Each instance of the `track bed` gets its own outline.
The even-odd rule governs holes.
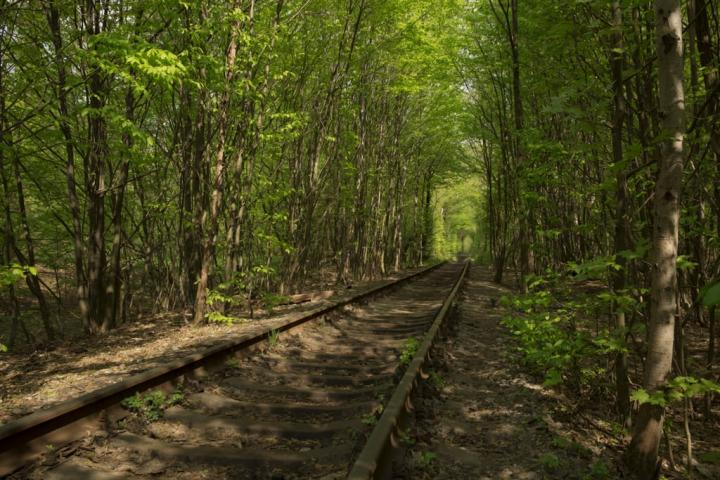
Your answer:
[[[351,304],[322,318],[273,337],[262,351],[236,356],[205,376],[176,381],[174,394],[170,391],[157,397],[158,406],[146,406],[147,393],[124,405],[144,412],[122,412],[107,416],[102,429],[81,440],[59,448],[50,445],[42,461],[25,467],[10,476],[14,479],[215,478],[258,479],[344,478],[391,395],[401,373],[400,356],[411,338],[421,339],[448,295],[462,269],[462,264],[446,264],[362,305]]]

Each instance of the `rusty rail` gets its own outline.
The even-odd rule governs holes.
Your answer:
[[[392,458],[393,452],[400,444],[400,432],[409,412],[412,411],[411,396],[423,375],[422,368],[429,356],[432,347],[443,324],[446,319],[455,300],[469,268],[470,262],[466,261],[463,269],[451,292],[434,318],[432,325],[398,385],[350,472],[347,478],[353,480],[383,479],[392,477]]]

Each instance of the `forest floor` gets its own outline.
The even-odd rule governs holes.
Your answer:
[[[414,270],[407,270],[376,281],[360,282],[327,298],[320,298],[301,304],[276,307],[272,313],[259,312],[254,319],[230,325],[213,324],[197,326],[190,323],[190,318],[182,312],[172,312],[143,316],[100,337],[75,338],[56,345],[50,350],[21,353],[3,353],[0,359],[0,425],[23,416],[58,404],[63,401],[89,392],[194,353],[219,341],[238,340],[257,335],[319,306],[328,305],[348,296],[355,295],[365,290],[398,278]],[[311,295],[319,292],[307,291]]]
[[[613,426],[613,412],[600,409],[599,404],[612,404],[611,398],[601,402],[573,397],[556,389],[543,388],[541,379],[527,374],[517,361],[513,338],[500,323],[504,312],[497,299],[510,291],[491,282],[491,272],[481,267],[474,267],[467,281],[458,309],[455,330],[436,356],[429,388],[417,402],[416,422],[406,441],[411,444],[404,461],[403,478],[422,479],[534,480],[547,479],[600,480],[626,478],[621,455],[629,437]],[[719,440],[717,426],[704,426],[698,423],[693,426],[700,445],[706,450]],[[720,478],[720,471],[703,465],[695,478]],[[682,473],[665,468],[666,478],[686,478]],[[682,451],[682,438],[674,438],[675,450]]]

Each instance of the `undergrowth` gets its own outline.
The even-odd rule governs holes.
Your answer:
[[[121,404],[124,408],[135,413],[148,422],[153,422],[161,419],[165,410],[170,407],[184,402],[184,394],[179,389],[168,395],[158,389],[144,394],[138,392],[122,401]]]
[[[517,359],[525,370],[542,378],[544,387],[563,387],[586,401],[602,400],[599,404],[605,404],[605,398],[615,396],[614,362],[619,352],[627,354],[637,366],[645,359],[646,313],[643,304],[649,301],[648,290],[638,288],[615,292],[608,288],[611,271],[620,267],[610,258],[601,258],[579,265],[573,264],[563,273],[548,272],[544,275],[528,278],[528,293],[503,296],[501,303],[506,309],[502,322],[516,340]],[[667,407],[683,416],[685,424],[686,444],[692,444],[688,423],[690,417],[701,409],[691,403],[698,398],[720,394],[720,384],[708,376],[706,370],[688,358],[682,371],[677,368],[661,390],[647,391],[640,386],[641,378],[631,378],[631,400],[635,409],[645,403]],[[620,309],[628,320],[626,329],[613,328],[614,315]],[[591,478],[603,478],[604,466],[598,464]],[[707,290],[706,297],[720,296],[712,287]],[[669,414],[665,422],[666,430],[672,426],[673,417]],[[551,470],[553,461],[546,461],[543,465]],[[696,458],[709,458],[705,452]],[[616,424],[622,432],[622,425]]]
[[[615,267],[610,259],[600,259],[580,265],[571,265],[572,276],[548,272],[545,276],[529,278],[528,293],[503,296],[500,303],[507,309],[502,322],[516,339],[520,363],[533,373],[544,376],[543,386],[550,387],[561,385],[586,396],[613,394],[613,361],[618,352],[644,358],[644,340],[646,329],[644,322],[631,320],[645,317],[639,299],[648,292],[640,289],[617,292],[613,292],[600,282],[603,278],[602,273]],[[710,393],[720,392],[720,384],[701,376],[679,375],[669,380],[664,390],[648,392],[641,388],[635,388],[631,399],[638,403],[650,403],[665,406]],[[631,321],[626,329],[611,328],[612,309],[622,309]],[[572,282],[590,280],[590,292],[580,292],[572,288]]]
[[[401,365],[405,366],[409,365],[412,360],[416,354],[419,348],[420,344],[420,340],[414,337],[410,337],[412,338],[407,339],[403,348],[400,355],[400,361]]]

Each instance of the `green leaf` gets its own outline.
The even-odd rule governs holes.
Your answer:
[[[715,306],[720,304],[720,281],[708,287],[704,294],[702,302],[704,306],[709,307]]]
[[[689,260],[687,256],[682,255],[677,258],[677,268],[681,270],[690,270],[698,266],[699,265],[695,262]]]
[[[556,369],[552,369],[547,372],[543,385],[545,387],[551,387],[562,383],[562,377],[560,372]]]
[[[643,389],[638,389],[631,394],[630,399],[641,404],[649,403],[653,405],[664,406],[668,403],[662,391],[655,391],[650,393]]]
[[[715,465],[720,465],[720,451],[714,451],[710,452],[706,452],[699,454],[698,458],[703,462]]]

